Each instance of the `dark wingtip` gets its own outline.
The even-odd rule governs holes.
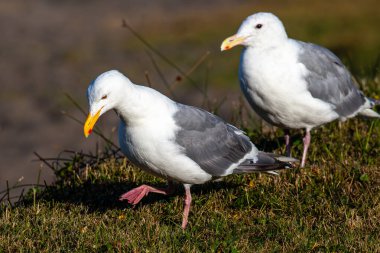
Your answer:
[[[269,153],[265,153],[263,154],[268,155],[278,162],[278,166],[283,168],[284,169],[290,169],[295,168],[294,162],[295,163],[299,163],[299,160],[295,158],[287,156],[283,156],[275,154]]]
[[[277,157],[275,156],[274,158],[279,161],[286,163],[290,163],[299,162],[299,160],[295,158],[286,156],[277,156]]]
[[[282,156],[271,153],[259,152],[256,163],[252,160],[247,160],[241,164],[235,169],[234,173],[239,173],[260,172],[274,172],[278,170],[291,169],[296,167],[292,164],[300,161],[296,159],[291,157]]]

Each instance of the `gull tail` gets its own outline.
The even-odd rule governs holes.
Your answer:
[[[267,153],[259,151],[256,159],[248,159],[244,161],[235,169],[233,173],[236,174],[256,172],[265,172],[271,174],[277,174],[274,170],[289,169],[294,167],[292,163],[299,161],[295,158],[282,156],[271,153]]]
[[[367,117],[376,118],[380,118],[380,114],[375,111],[376,110],[370,109],[371,107],[372,108],[376,106],[376,105],[380,105],[380,100],[376,100],[371,98],[366,98],[366,99],[369,104],[369,108],[363,109],[360,113],[359,111],[359,115]]]

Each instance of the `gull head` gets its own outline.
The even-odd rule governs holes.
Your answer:
[[[270,46],[277,43],[281,43],[285,39],[287,39],[287,35],[284,27],[281,21],[273,13],[267,13],[261,12],[252,15],[246,18],[243,22],[235,35],[229,37],[224,40],[221,46],[221,51],[228,50],[238,45],[242,45],[246,47],[251,47]]]
[[[112,70],[104,73],[100,75],[92,82],[90,84],[87,90],[87,94],[89,105],[89,114],[86,121],[84,125],[84,134],[87,138],[91,133],[96,122],[101,115],[110,110],[116,107],[122,99],[122,90],[125,85],[126,81],[130,82],[128,78],[118,71]]]

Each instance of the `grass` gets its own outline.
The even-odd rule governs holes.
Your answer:
[[[339,123],[332,123],[313,132],[311,149],[307,168],[289,170],[276,177],[258,174],[229,176],[223,181],[193,187],[193,202],[188,227],[184,232],[180,227],[182,216],[184,193],[180,185],[173,197],[151,194],[135,208],[118,201],[118,196],[132,188],[143,183],[159,186],[165,185],[164,181],[142,172],[131,164],[112,147],[96,155],[68,152],[53,160],[44,159],[57,174],[57,182],[43,190],[32,190],[15,206],[3,205],[0,210],[0,252],[29,251],[49,252],[68,251],[93,252],[114,252],[118,251],[143,252],[272,252],[276,251],[291,252],[378,252],[380,248],[380,121],[353,119],[339,127]],[[280,131],[263,134],[247,129],[252,139],[262,149],[283,152],[283,144]],[[301,144],[297,136],[294,141],[295,156],[299,157],[301,153]]]
[[[181,229],[184,194],[182,187],[178,184],[176,193],[172,196],[150,195],[134,208],[117,200],[121,194],[141,184],[163,186],[166,182],[141,171],[126,160],[114,144],[108,143],[107,147],[94,154],[66,151],[54,159],[39,158],[55,172],[57,179],[54,185],[33,188],[15,204],[0,204],[0,252],[203,252],[380,252],[380,121],[355,118],[344,123],[333,122],[312,132],[312,143],[306,168],[282,171],[278,177],[261,174],[233,175],[221,181],[192,187],[193,201],[187,230]],[[281,131],[263,131],[241,119],[239,108],[232,120],[245,130],[252,140],[260,149],[271,152],[284,153],[284,144]],[[359,82],[365,94],[374,97],[379,95],[379,68],[375,65],[368,73],[360,76]],[[293,131],[293,156],[300,157],[302,148],[302,133]],[[188,73],[198,64],[196,60],[188,70],[181,68],[179,72]],[[300,11],[296,9],[286,17],[292,22],[291,17]],[[349,5],[345,9],[350,15],[354,15]]]

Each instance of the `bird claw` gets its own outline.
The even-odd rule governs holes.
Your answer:
[[[121,195],[119,199],[121,201],[127,200],[129,204],[133,205],[134,206],[138,204],[142,199],[142,198],[146,196],[151,192],[167,195],[167,190],[158,189],[147,185],[142,185],[140,186],[135,188]]]

